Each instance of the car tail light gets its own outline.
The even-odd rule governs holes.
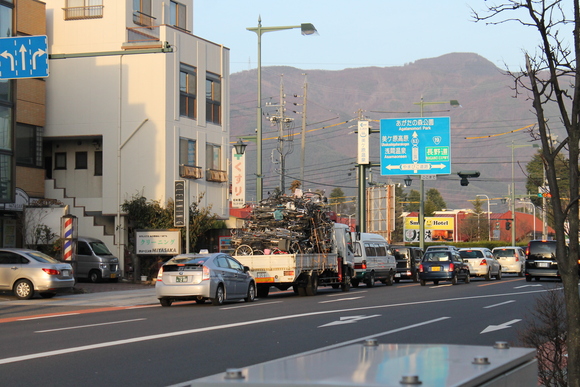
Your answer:
[[[157,281],[162,281],[163,273],[163,265],[159,270],[158,272]]]
[[[203,280],[209,280],[210,278],[210,268],[206,266],[203,266],[202,279]]]
[[[486,259],[482,259],[482,262],[481,260],[480,265],[487,265],[487,263]]]
[[[419,267],[419,272],[424,272],[424,269],[422,264],[420,264]]]
[[[453,272],[454,270],[454,265],[455,264],[451,263],[450,262],[448,270],[449,272]]]
[[[55,269],[43,268],[42,270],[46,273],[50,275],[60,275],[61,273],[60,271]]]

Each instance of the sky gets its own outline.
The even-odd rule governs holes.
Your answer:
[[[193,33],[197,36],[230,48],[231,73],[257,68],[257,34],[245,29],[258,26],[258,18],[261,17],[263,27],[290,26],[313,23],[319,34],[311,36],[302,36],[299,29],[270,32],[262,34],[262,66],[284,65],[305,69],[341,70],[347,68],[375,66],[382,67],[400,66],[422,59],[436,57],[455,52],[468,52],[477,53],[503,69],[517,70],[524,65],[523,49],[534,54],[538,43],[537,32],[516,22],[493,25],[473,21],[471,8],[482,13],[486,6],[498,2],[494,0],[295,0],[289,1],[269,0],[194,0],[194,22]]]

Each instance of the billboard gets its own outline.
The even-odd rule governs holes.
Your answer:
[[[455,228],[455,221],[454,217],[425,217],[425,242],[451,242],[455,241],[455,236],[454,232]],[[404,225],[404,242],[409,243],[420,242],[420,237],[419,222],[417,217],[406,217]]]

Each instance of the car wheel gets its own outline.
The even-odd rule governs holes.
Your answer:
[[[489,270],[488,271],[485,276],[485,280],[488,281],[492,280],[491,279],[491,269]]]
[[[366,282],[366,286],[370,288],[374,287],[375,283],[375,277],[374,272],[371,272],[369,276],[369,278]]]
[[[432,281],[434,282],[434,285],[438,285],[439,281],[437,280]]]
[[[532,277],[530,276],[526,276],[525,278],[526,282],[531,282],[532,281]]]
[[[456,275],[452,277],[451,282],[452,285],[457,285],[458,281],[457,279],[457,275]]]
[[[469,272],[466,274],[466,278],[464,279],[464,283],[467,284],[471,283],[470,282],[470,276]]]
[[[394,281],[395,283],[399,283],[400,281],[400,279],[399,278],[395,278]]]
[[[412,279],[414,283],[419,282],[419,275],[417,271],[416,271],[413,276]]]
[[[256,291],[254,283],[253,282],[249,284],[246,298],[244,299],[246,303],[247,302],[253,302],[255,299]]]
[[[391,271],[388,276],[386,280],[384,282],[386,286],[392,286],[394,282],[394,272]]]
[[[16,282],[14,286],[14,292],[15,296],[19,299],[31,299],[34,294],[34,289],[32,284],[29,280],[21,279]]]
[[[211,299],[213,305],[218,306],[223,304],[225,296],[223,285],[219,284],[221,285],[218,285],[215,296],[216,297]]]
[[[500,268],[497,275],[496,276],[496,280],[501,280],[502,278],[502,273],[501,268]]]
[[[426,281],[421,279],[420,281],[420,285],[423,286],[427,285],[426,284]]]
[[[95,283],[101,282],[102,279],[101,272],[96,270],[92,270],[89,274],[89,278],[90,282]]]
[[[535,281],[539,282],[540,281],[540,277],[534,277],[535,279]]]
[[[52,298],[57,294],[53,292],[42,292],[44,293],[39,293],[42,298],[47,298],[45,299]]]
[[[159,300],[162,307],[170,307],[172,304],[172,300],[168,298],[163,298],[159,299]]]
[[[199,298],[194,300],[196,301],[195,302],[198,304],[205,304],[206,300],[205,298]]]
[[[518,274],[519,277],[523,277],[524,275],[524,268],[523,265],[519,273]]]

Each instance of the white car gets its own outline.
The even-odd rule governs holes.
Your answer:
[[[490,249],[484,248],[461,248],[459,253],[464,262],[468,263],[470,267],[470,276],[475,277],[481,276],[487,280],[491,280],[492,276],[499,280],[502,278],[502,269],[500,264],[494,257]]]
[[[514,246],[507,246],[503,247],[497,247],[492,250],[493,255],[499,262],[501,266],[503,273],[514,273],[521,277],[524,275],[525,263],[525,252],[523,248]]]

